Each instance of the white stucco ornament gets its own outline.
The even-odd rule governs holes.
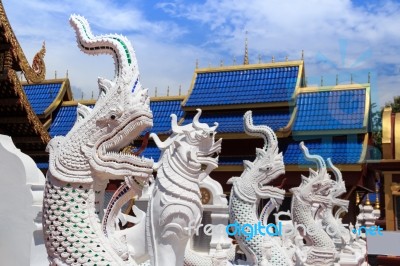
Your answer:
[[[201,201],[200,182],[208,176],[212,170],[218,166],[218,155],[221,149],[221,139],[215,142],[217,123],[212,127],[199,121],[201,110],[198,111],[192,123],[184,126],[178,126],[176,116],[172,114],[172,135],[162,143],[155,133],[151,135],[162,152],[160,160],[157,164],[157,177],[151,198],[148,207],[146,221],[146,233],[151,259],[151,265],[163,266],[174,265],[183,265],[186,247],[189,240],[202,220],[203,206]]]

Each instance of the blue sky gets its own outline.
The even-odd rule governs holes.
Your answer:
[[[133,0],[129,1],[89,0],[82,1],[66,0],[51,1],[35,0],[3,0],[7,15],[28,59],[32,60],[35,53],[40,49],[42,41],[46,41],[47,78],[53,78],[56,70],[58,77],[64,77],[67,70],[77,99],[81,99],[81,92],[84,91],[84,98],[90,98],[93,90],[96,98],[98,91],[96,82],[98,76],[113,78],[113,60],[108,56],[91,57],[80,52],[76,45],[75,35],[68,23],[69,16],[73,13],[85,16],[89,21],[95,34],[120,33],[127,36],[132,42],[136,51],[143,85],[149,88],[150,94],[154,95],[155,87],[158,87],[158,95],[165,95],[169,85],[171,94],[177,94],[181,84],[183,94],[188,91],[194,70],[196,59],[198,59],[200,67],[219,66],[221,61],[226,65],[232,65],[234,56],[238,65],[243,62],[245,32],[248,32],[250,63],[257,63],[260,54],[262,62],[270,62],[272,56],[278,61],[283,61],[287,55],[290,60],[300,59],[302,49],[305,54],[305,69],[309,84],[319,84],[323,75],[324,85],[334,85],[337,73],[340,83],[349,83],[352,72],[354,82],[365,83],[368,79],[368,72],[371,72],[373,91],[372,101],[382,105],[396,95],[400,95],[400,1],[389,1],[311,0],[307,1],[299,0],[281,1],[277,0],[221,1],[189,1],[179,0],[171,1]]]

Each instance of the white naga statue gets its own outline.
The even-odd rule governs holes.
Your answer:
[[[348,201],[337,198],[346,192],[345,184],[339,169],[335,167],[328,157],[327,164],[334,174],[336,180],[332,180],[327,171],[327,167],[323,158],[318,155],[310,155],[307,148],[304,143],[300,143],[300,147],[306,159],[317,164],[317,171],[310,169],[310,173],[309,177],[302,176],[302,180],[300,186],[292,189],[293,194],[291,210],[292,226],[298,230],[291,239],[292,243],[295,247],[296,255],[294,259],[297,265],[339,265],[353,266],[368,265],[365,260],[366,256],[366,248],[357,239],[351,231],[351,228],[346,228],[339,215],[348,209]],[[333,214],[333,206],[340,208]],[[306,244],[299,240],[304,239]]]
[[[43,224],[45,241],[50,265],[135,265],[122,238],[112,237],[112,227],[107,219],[114,216],[113,211],[104,216],[103,227],[101,221],[105,187],[110,179],[126,180],[128,185],[120,191],[121,195],[133,189],[139,193],[141,190],[135,187],[141,187],[147,182],[153,171],[153,161],[120,151],[135,139],[146,128],[152,126],[152,113],[149,107],[149,99],[139,80],[139,72],[134,51],[130,43],[125,37],[117,35],[93,36],[86,20],[79,16],[71,16],[70,21],[76,32],[79,47],[86,53],[94,55],[104,53],[113,55],[116,68],[114,81],[99,78],[100,96],[93,109],[80,105],[78,109],[78,119],[69,133],[64,137],[56,137],[51,140],[48,146],[50,157],[44,195]]]
[[[281,189],[268,185],[272,181],[285,173],[282,153],[278,151],[278,141],[276,136],[272,129],[267,126],[253,126],[252,114],[249,110],[244,116],[244,127],[247,134],[265,139],[263,149],[256,148],[256,159],[252,162],[248,161],[244,161],[245,170],[240,177],[233,177],[228,182],[233,184],[230,200],[230,223],[237,223],[241,226],[247,224],[254,225],[263,222],[259,217],[257,212],[260,199],[269,199],[273,206],[278,207],[284,198],[285,191]],[[268,235],[255,234],[251,239],[244,235],[236,236],[239,246],[245,254],[248,265],[291,265],[291,261],[288,257],[283,247],[275,239]]]

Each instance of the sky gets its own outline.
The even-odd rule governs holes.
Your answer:
[[[46,57],[47,78],[65,77],[68,72],[75,99],[89,99],[98,95],[97,76],[113,79],[114,69],[112,58],[108,54],[95,57],[82,53],[77,46],[74,33],[68,21],[71,14],[79,14],[87,18],[94,34],[118,33],[127,36],[133,45],[138,61],[142,84],[149,89],[149,94],[154,97],[156,88],[158,97],[166,95],[169,87],[169,95],[177,95],[180,87],[183,95],[188,92],[197,60],[200,68],[243,63],[244,45],[247,35],[250,63],[270,62],[273,55],[276,61],[299,60],[304,49],[305,72],[309,85],[326,85],[335,85],[337,74],[339,84],[366,83],[370,75],[372,99],[380,107],[400,93],[400,1],[348,0],[247,0],[194,1],[176,0],[169,1],[137,0],[124,1],[98,0],[77,1],[73,0],[2,0],[7,16],[29,62],[40,49],[42,42],[46,41]]]

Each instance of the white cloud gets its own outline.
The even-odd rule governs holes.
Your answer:
[[[142,83],[152,91],[157,87],[160,94],[165,94],[167,86],[176,93],[181,83],[183,93],[188,90],[193,73],[195,60],[199,58],[200,66],[219,65],[220,58],[230,65],[234,55],[238,63],[242,62],[245,31],[248,31],[250,55],[251,62],[257,62],[258,53],[262,55],[262,61],[270,61],[273,54],[276,61],[283,61],[286,55],[291,59],[300,59],[301,49],[305,49],[306,74],[311,77],[330,76],[340,73],[343,79],[352,72],[358,73],[365,68],[378,73],[375,89],[379,89],[380,105],[394,94],[400,94],[393,90],[400,87],[399,73],[400,75],[400,32],[397,27],[400,23],[400,3],[391,1],[370,2],[362,7],[349,0],[302,1],[256,0],[247,1],[209,0],[202,4],[182,0],[159,3],[155,6],[166,12],[162,18],[152,17],[139,1],[100,1],[88,0],[79,2],[71,0],[52,1],[38,0],[4,0],[3,3],[12,26],[29,60],[40,48],[42,40],[46,40],[47,51],[46,58],[49,78],[54,76],[54,71],[58,70],[58,76],[63,76],[68,68],[72,85],[83,90],[88,97],[93,89],[97,91],[96,76],[113,77],[113,65],[110,56],[90,57],[80,52],[75,43],[75,35],[67,22],[70,14],[77,13],[87,17],[92,26],[94,34],[121,33],[128,36],[136,50],[142,75]],[[325,62],[319,58],[321,54],[326,58]]]
[[[178,47],[170,44],[174,39],[186,33],[185,28],[178,25],[172,21],[151,21],[145,18],[144,14],[130,2],[122,4],[110,1],[95,1],[91,0],[78,2],[70,0],[56,1],[24,0],[18,1],[4,1],[5,9],[15,33],[29,61],[41,47],[42,40],[46,40],[46,54],[45,59],[47,70],[47,78],[54,78],[56,70],[58,77],[65,77],[67,69],[72,86],[83,91],[85,98],[90,98],[94,91],[95,98],[98,93],[97,84],[97,76],[112,78],[114,74],[113,62],[111,56],[103,55],[96,57],[92,57],[80,52],[76,44],[75,35],[68,22],[69,16],[74,13],[83,15],[87,18],[93,29],[93,34],[121,33],[127,36],[132,41],[139,60],[139,67],[141,71],[143,85],[150,88],[159,87],[159,95],[165,92],[168,85],[171,86],[171,93],[178,92],[179,83],[184,86],[182,92],[186,91],[190,83],[192,68],[187,68],[194,65],[196,54],[205,53],[195,47],[189,46]],[[80,99],[82,94],[74,96]]]

